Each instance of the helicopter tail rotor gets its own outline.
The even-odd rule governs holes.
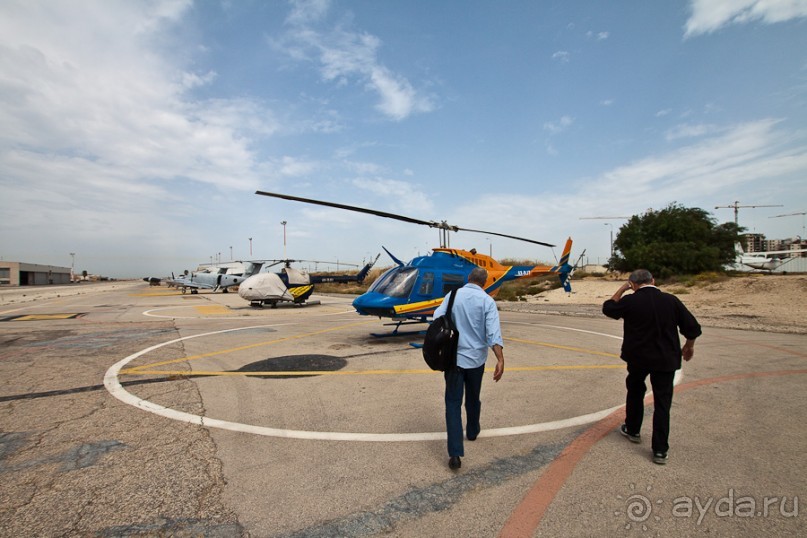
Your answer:
[[[365,265],[357,275],[357,281],[361,284],[367,276],[370,270],[380,257],[380,252],[376,257]]]

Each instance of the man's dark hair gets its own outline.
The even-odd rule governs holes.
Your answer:
[[[633,271],[629,277],[629,281],[635,284],[639,285],[650,284],[653,280],[653,276],[648,270],[644,269],[638,269]]]

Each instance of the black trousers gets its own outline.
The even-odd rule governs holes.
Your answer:
[[[667,452],[669,448],[668,442],[670,427],[670,411],[672,403],[674,378],[675,372],[666,372],[652,371],[628,364],[628,374],[626,380],[627,395],[626,400],[626,417],[625,422],[628,432],[632,434],[639,434],[642,425],[644,414],[644,401],[646,389],[645,381],[649,374],[653,393],[654,403],[652,442],[652,452]]]

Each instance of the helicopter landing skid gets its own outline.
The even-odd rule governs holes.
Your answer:
[[[420,335],[425,334],[425,330],[407,331],[400,331],[399,329],[402,325],[417,324],[424,323],[420,321],[401,321],[396,323],[389,323],[384,325],[386,326],[395,325],[395,329],[389,333],[371,333],[371,336],[379,338],[390,337],[405,336]]]

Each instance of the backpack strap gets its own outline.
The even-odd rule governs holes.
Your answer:
[[[451,318],[454,300],[457,292],[459,288],[451,291],[450,294],[448,305],[446,313],[447,318],[451,323],[452,327],[456,328],[452,316]]]

